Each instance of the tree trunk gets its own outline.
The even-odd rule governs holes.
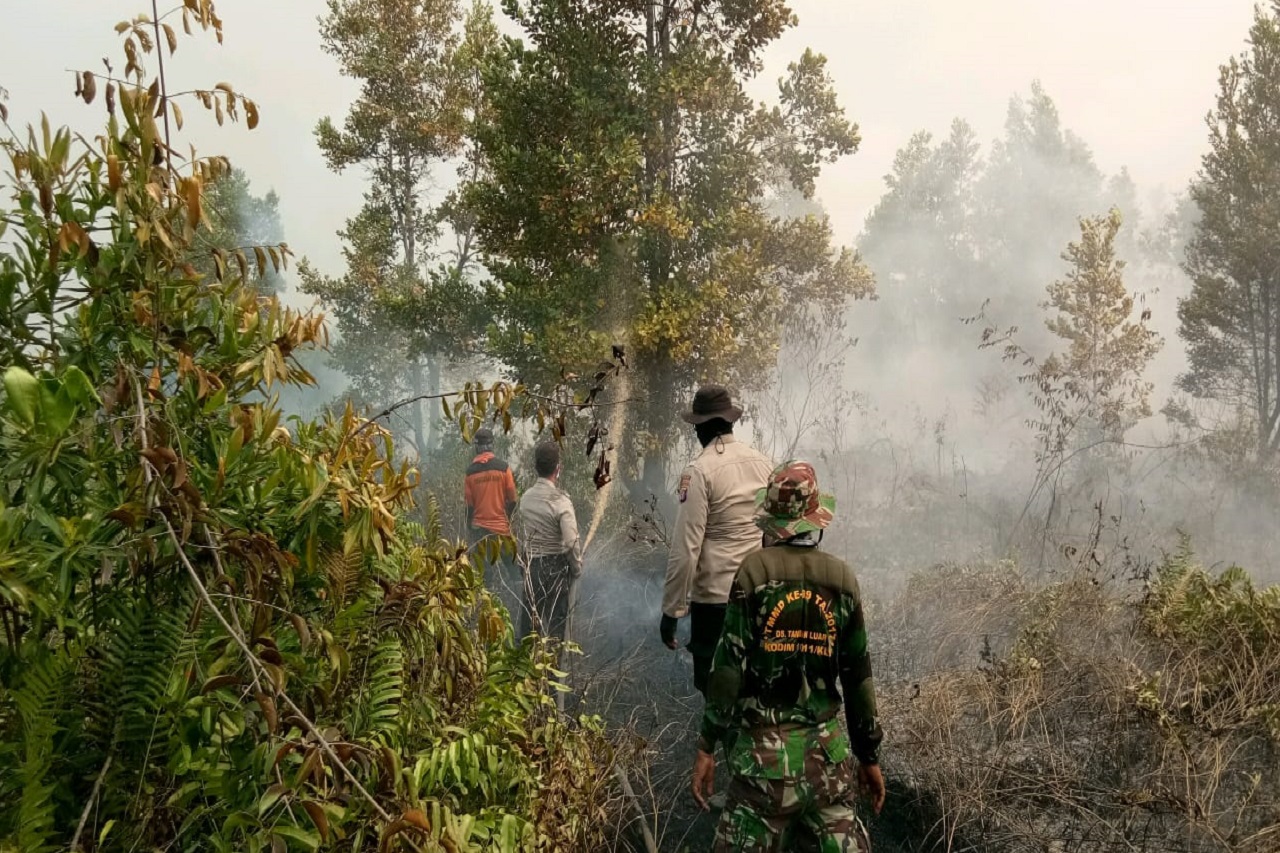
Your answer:
[[[652,361],[643,368],[645,393],[648,401],[644,411],[644,429],[658,440],[644,449],[640,486],[645,495],[656,495],[661,500],[668,496],[665,443],[670,434],[672,420],[673,372],[671,362],[664,351],[652,353]],[[668,103],[663,105],[659,121],[651,127],[645,162],[646,196],[652,201],[662,192],[669,195],[674,187],[674,138],[676,123],[674,104]],[[669,54],[671,9],[670,5],[649,3],[646,10],[646,46],[651,60],[663,71]],[[672,250],[669,238],[655,237],[648,244],[644,262],[649,293],[655,297],[670,277]]]
[[[432,453],[440,447],[439,425],[439,419],[433,415],[435,400],[427,401],[427,453]],[[441,387],[441,374],[439,357],[433,355],[428,362],[427,394],[439,395]]]
[[[412,404],[410,416],[418,457],[420,461],[426,458],[428,447],[426,437],[423,401],[417,400]],[[423,370],[420,362],[415,361],[411,363],[410,374],[410,397],[417,397],[425,393],[424,388]]]

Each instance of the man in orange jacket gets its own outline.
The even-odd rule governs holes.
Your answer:
[[[464,493],[469,541],[473,545],[490,536],[511,537],[510,520],[517,505],[517,495],[513,474],[508,464],[493,453],[494,434],[486,427],[476,431],[473,442],[477,454],[467,469],[464,482]],[[494,566],[486,566],[485,584],[507,608],[513,619],[513,624],[517,623],[523,597],[519,568],[510,559],[502,558]]]

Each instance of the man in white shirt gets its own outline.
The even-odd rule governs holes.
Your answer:
[[[518,510],[521,530],[519,542],[527,570],[525,589],[528,606],[522,610],[522,636],[535,629],[543,636],[565,640],[572,611],[573,581],[580,576],[582,569],[581,545],[574,507],[569,497],[557,484],[561,469],[560,447],[553,441],[544,441],[535,448],[534,461],[539,480],[520,497]]]

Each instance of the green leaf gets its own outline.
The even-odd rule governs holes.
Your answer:
[[[28,426],[34,426],[40,395],[40,382],[31,374],[18,366],[12,366],[5,372],[3,380],[8,403],[20,420]]]
[[[313,851],[319,848],[321,840],[317,833],[308,831],[295,826],[276,826],[272,831],[276,836],[297,842],[309,850]]]
[[[60,435],[66,431],[74,420],[78,407],[66,392],[61,382],[51,378],[43,378],[40,383],[40,410],[42,424],[54,435]]]
[[[73,365],[65,370],[62,377],[62,385],[70,399],[80,406],[101,406],[102,402],[88,377],[80,368]]]
[[[260,817],[266,814],[281,798],[288,790],[287,786],[278,783],[270,786],[263,795],[258,804],[258,814]]]

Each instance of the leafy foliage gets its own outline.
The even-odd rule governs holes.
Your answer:
[[[276,391],[311,379],[296,358],[327,341],[322,317],[294,312],[255,290],[252,278],[288,261],[287,245],[222,248],[207,217],[207,189],[230,172],[223,158],[178,155],[179,99],[143,65],[181,44],[170,23],[143,15],[119,26],[127,64],[122,78],[76,74],[82,97],[107,104],[107,127],[93,141],[44,125],[2,141],[13,197],[0,212],[5,250],[0,259],[0,359],[5,363],[0,419],[0,764],[15,771],[0,774],[0,850],[278,850],[293,849],[598,849],[607,822],[569,819],[610,808],[612,749],[594,719],[564,720],[550,698],[552,654],[533,639],[517,646],[464,549],[400,522],[418,480],[414,469],[396,463],[389,433],[351,408],[311,421],[282,421]],[[549,413],[515,387],[501,383],[444,397],[460,427]],[[222,117],[257,125],[257,107],[228,83],[192,96]],[[210,0],[189,0],[172,15],[220,37],[221,23]],[[192,259],[211,244],[208,275]]]
[[[1208,117],[1210,150],[1204,157],[1201,173],[1191,192],[1202,214],[1186,256],[1186,270],[1195,283],[1191,295],[1179,304],[1180,333],[1187,344],[1190,369],[1179,382],[1191,394],[1228,402],[1242,409],[1255,434],[1256,456],[1261,461],[1274,460],[1280,449],[1280,289],[1276,276],[1277,168],[1280,157],[1275,120],[1280,79],[1280,8],[1274,5],[1270,14],[1258,8],[1249,39],[1250,51],[1221,67],[1218,104]]]
[[[613,342],[628,345],[637,373],[632,392],[650,401],[638,418],[634,451],[660,467],[661,454],[652,452],[669,438],[677,393],[709,377],[744,387],[760,383],[776,356],[780,327],[789,313],[814,303],[833,309],[872,293],[872,281],[854,252],[833,248],[829,223],[823,216],[774,217],[766,209],[773,186],[793,187],[810,197],[821,166],[856,149],[858,133],[838,106],[823,57],[808,51],[789,67],[774,103],[758,103],[746,94],[746,85],[760,70],[762,52],[796,21],[782,2],[675,2],[654,6],[561,0],[533,3],[511,0],[502,7],[522,28],[527,40],[508,39],[486,73],[487,108],[475,131],[484,169],[464,194],[491,274],[500,318],[490,331],[490,348],[519,376],[534,385],[558,382],[562,372],[590,375],[598,352]]]
[[[354,103],[340,129],[327,117],[319,123],[315,134],[331,168],[338,172],[359,165],[367,171],[369,184],[363,208],[340,233],[347,270],[341,277],[327,277],[304,263],[301,269],[303,291],[319,296],[334,313],[342,336],[333,356],[337,365],[353,380],[362,402],[385,405],[408,396],[440,392],[441,363],[457,363],[475,355],[487,319],[474,278],[475,253],[470,223],[448,202],[428,206],[424,194],[443,166],[460,157],[462,178],[475,175],[476,160],[466,136],[479,105],[478,68],[497,38],[488,6],[476,5],[466,17],[458,0],[331,0],[320,30],[325,50],[339,60],[343,74],[362,81],[361,97]],[[410,407],[414,444],[420,457],[439,446],[429,418],[417,402]],[[452,254],[439,251],[446,230],[457,240]]]

